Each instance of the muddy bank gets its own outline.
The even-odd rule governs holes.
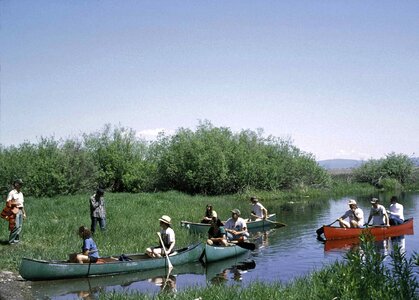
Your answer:
[[[23,280],[19,274],[8,271],[0,271],[0,300],[21,300],[32,299],[31,294],[30,282]]]

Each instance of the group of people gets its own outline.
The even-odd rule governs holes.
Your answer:
[[[210,223],[208,234],[207,244],[212,245],[216,245],[227,246],[229,242],[234,243],[245,241],[249,236],[249,233],[247,229],[247,221],[241,217],[241,213],[239,209],[236,208],[231,211],[231,217],[223,224],[217,216],[217,214],[210,203],[206,207],[205,215],[201,222],[204,223]],[[253,221],[260,219],[267,219],[268,215],[268,211],[259,201],[257,197],[253,196],[250,199],[252,207],[251,215],[249,219]]]
[[[369,225],[371,221],[373,226],[383,226],[398,225],[404,223],[404,209],[402,204],[398,203],[398,198],[395,196],[391,196],[389,210],[379,203],[379,199],[373,197],[370,202],[371,204],[371,208],[369,214],[368,220],[364,224],[364,214],[361,208],[359,208],[356,201],[351,198],[348,203],[350,209],[348,210],[339,218],[335,221],[338,221],[340,226],[346,228],[358,228]],[[344,220],[348,218],[348,221]]]

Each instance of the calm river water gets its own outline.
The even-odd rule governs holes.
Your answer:
[[[297,277],[306,275],[314,270],[338,260],[342,260],[350,246],[324,244],[316,240],[315,230],[324,224],[328,224],[344,213],[347,208],[347,202],[349,198],[356,199],[367,218],[370,206],[369,201],[371,197],[358,197],[353,195],[344,198],[314,201],[312,205],[302,207],[294,203],[290,203],[281,207],[268,207],[269,211],[277,213],[277,220],[288,224],[288,226],[263,233],[254,233],[255,243],[259,246],[256,250],[241,257],[211,264],[206,268],[202,267],[199,263],[190,265],[175,267],[172,277],[167,277],[164,270],[88,279],[44,282],[33,282],[32,289],[34,298],[41,299],[95,299],[100,291],[113,291],[122,293],[138,291],[151,294],[157,294],[164,288],[166,292],[176,292],[192,286],[203,286],[215,284],[236,284],[244,286],[256,281],[270,282],[277,281],[287,282]],[[400,202],[404,205],[406,218],[415,217],[414,227],[415,235],[407,235],[399,240],[405,248],[408,257],[419,250],[419,193],[406,193],[399,196]],[[382,202],[387,208],[391,195],[379,195]],[[387,253],[392,247],[381,241],[382,252]]]

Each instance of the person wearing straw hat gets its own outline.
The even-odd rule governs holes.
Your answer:
[[[171,219],[168,215],[164,215],[159,219],[161,228],[160,232],[161,238],[163,242],[163,246],[160,241],[159,245],[160,246],[150,247],[146,249],[146,253],[149,257],[154,258],[161,257],[165,252],[168,254],[172,253],[174,251],[175,241],[175,233],[173,229],[171,227]],[[165,250],[161,247],[165,247],[166,251],[163,251]]]
[[[20,242],[20,235],[22,231],[23,219],[27,218],[26,217],[26,212],[24,206],[24,199],[22,191],[21,193],[21,188],[24,182],[20,179],[15,179],[13,184],[14,189],[9,192],[6,202],[9,207],[10,207],[12,203],[15,203],[18,210],[15,216],[15,222],[14,227],[11,231],[9,237],[9,244],[15,244]]]
[[[362,226],[364,218],[364,215],[362,209],[358,208],[356,200],[350,199],[348,203],[350,209],[346,211],[346,213],[336,220],[340,223],[340,227],[347,228],[358,228]],[[348,218],[349,222],[344,220],[344,219]]]

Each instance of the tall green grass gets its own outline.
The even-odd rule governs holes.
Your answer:
[[[105,199],[107,214],[107,229],[104,233],[97,229],[94,239],[98,246],[101,256],[117,255],[124,253],[133,253],[144,252],[149,245],[158,245],[159,218],[163,215],[169,215],[172,219],[173,227],[176,234],[176,243],[179,247],[188,245],[198,241],[198,237],[191,235],[180,226],[180,220],[186,220],[199,222],[204,215],[206,203],[213,204],[221,219],[226,220],[231,214],[230,209],[239,208],[245,216],[250,214],[249,195],[237,195],[209,197],[205,196],[192,196],[176,192],[162,192],[160,193],[141,193],[137,194],[123,193],[105,193]],[[8,245],[7,241],[9,232],[7,228],[8,223],[2,220],[2,230],[0,248],[0,269],[16,271],[22,257],[27,257],[39,259],[66,259],[69,253],[79,251],[82,242],[77,233],[78,227],[82,225],[90,227],[89,195],[63,196],[51,198],[26,198],[25,205],[28,218],[24,221],[21,243],[17,245]]]

